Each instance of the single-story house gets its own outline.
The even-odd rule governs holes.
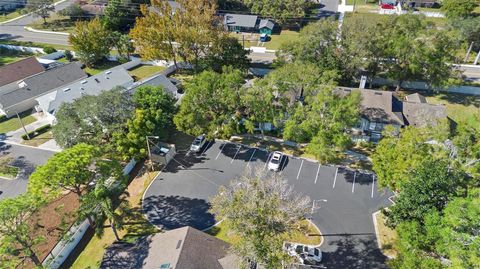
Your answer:
[[[142,268],[149,269],[153,268],[166,269],[236,269],[240,268],[237,256],[229,253],[229,244],[221,240],[203,232],[188,226],[172,230],[158,233],[141,238],[134,243],[116,243],[107,249],[104,255],[100,268],[105,269],[116,269],[120,268],[127,269],[138,269]]]
[[[9,84],[7,89],[2,93],[0,95],[0,108],[9,118],[17,113],[18,113],[32,109],[38,104],[36,98],[51,92],[58,88],[73,82],[87,78],[87,74],[83,71],[77,63],[71,63],[59,66],[58,66],[24,79],[14,84]]]
[[[428,104],[423,96],[419,94],[408,95],[405,101],[401,101],[394,92],[376,90],[338,87],[337,92],[342,96],[349,94],[353,91],[359,91],[361,96],[360,111],[360,120],[357,126],[352,129],[352,139],[355,141],[366,141],[377,142],[381,139],[383,130],[389,125],[399,130],[401,127],[408,126],[424,127],[430,125],[435,125],[441,120],[447,119],[446,108],[442,105],[438,105]]]
[[[67,84],[62,85],[54,90],[37,97],[36,100],[38,104],[36,108],[37,110],[42,112],[53,121],[55,113],[63,103],[70,103],[84,95],[99,95],[102,91],[111,89],[117,86],[126,88],[132,85],[134,81],[125,69],[121,68],[113,68],[113,69],[105,71],[90,77]]]
[[[29,57],[13,63],[8,64],[4,66],[0,67],[0,94],[6,92],[11,88],[10,84],[15,84],[23,79],[24,79],[43,72],[47,69],[34,57]]]
[[[228,31],[235,32],[258,32],[258,33],[271,35],[275,25],[273,21],[266,19],[259,19],[258,16],[253,15],[233,14],[224,14],[224,25]]]
[[[162,86],[164,90],[172,94],[177,100],[181,99],[183,95],[179,90],[177,86],[173,83],[171,79],[167,78],[164,74],[158,74],[151,77],[149,77],[135,83],[126,89],[133,92],[136,88],[137,88],[141,86],[147,86],[145,85],[156,86]]]

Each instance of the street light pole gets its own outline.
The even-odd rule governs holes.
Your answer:
[[[23,128],[26,135],[28,139],[29,140],[30,140],[30,136],[27,131],[23,122],[17,111],[15,111],[16,114],[22,126],[22,128]]]

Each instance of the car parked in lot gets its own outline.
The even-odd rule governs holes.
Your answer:
[[[299,263],[307,265],[315,265],[319,264],[322,260],[322,253],[320,249],[319,248],[302,244],[285,242],[284,244],[284,248],[287,253],[292,257],[296,257]]]
[[[272,155],[268,163],[268,169],[276,172],[280,170],[282,159],[283,161],[283,155],[281,152],[275,151]]]
[[[206,138],[204,134],[201,135],[196,137],[192,143],[190,147],[190,151],[196,153],[200,152],[201,148],[202,149],[206,142]]]

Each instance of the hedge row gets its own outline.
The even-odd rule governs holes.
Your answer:
[[[30,138],[31,139],[42,134],[47,132],[51,129],[51,125],[49,124],[45,125],[44,125],[38,128],[33,131],[29,132],[28,133],[28,137],[27,135],[27,134],[22,135],[22,139],[24,140],[28,140],[29,138],[28,138],[29,135]]]

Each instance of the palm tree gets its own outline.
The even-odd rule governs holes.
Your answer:
[[[95,232],[97,236],[102,237],[104,230],[103,225],[107,219],[108,221],[117,241],[121,240],[120,239],[117,231],[123,228],[123,212],[128,206],[128,202],[125,198],[129,195],[125,192],[118,191],[125,189],[122,187],[110,188],[102,181],[96,183],[95,188],[81,198],[81,205],[79,211],[79,215],[83,218],[91,217],[94,221]],[[118,198],[114,199],[115,198],[118,194]]]

